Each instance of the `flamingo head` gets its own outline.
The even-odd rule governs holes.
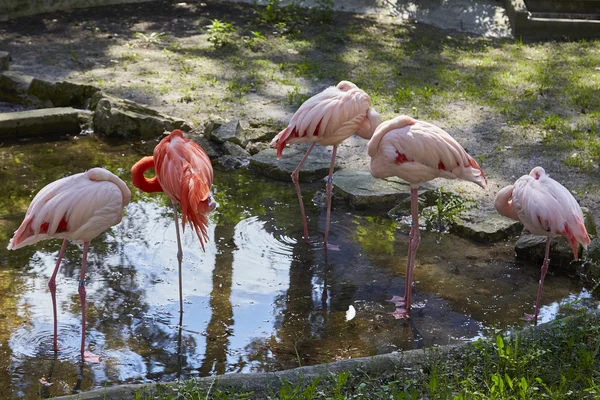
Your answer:
[[[538,180],[542,177],[546,176],[545,170],[541,167],[538,166],[538,167],[533,168],[529,174],[531,176]]]
[[[353,89],[357,89],[358,88],[356,85],[349,81],[347,81],[343,80],[345,81],[341,81],[335,86],[340,90],[347,92]]]

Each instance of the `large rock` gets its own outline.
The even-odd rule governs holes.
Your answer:
[[[6,101],[19,104],[30,105],[38,105],[39,101],[38,99],[29,95],[28,91],[31,83],[34,78],[15,71],[0,71],[0,100]],[[46,104],[46,106],[53,106],[50,104]]]
[[[523,230],[523,226],[521,223],[502,216],[493,208],[473,208],[475,209],[466,210],[459,214],[450,225],[450,232],[458,236],[477,241],[486,243],[500,241],[516,235]]]
[[[51,82],[35,78],[33,78],[28,89],[28,94],[34,96],[43,101],[47,100],[51,102],[54,107],[64,107],[69,106],[83,108],[88,106],[93,95],[101,90],[99,88],[89,85],[83,85],[71,83],[66,81],[56,82]]]
[[[221,126],[225,124],[226,124],[226,122],[222,117],[215,115],[211,114],[208,119],[208,120],[204,122],[203,127],[203,134],[206,138],[210,139],[211,136],[213,132]]]
[[[524,259],[542,263],[545,255],[546,237],[542,236],[533,235],[524,231],[515,244],[515,252],[517,257]],[[572,249],[567,239],[562,237],[553,238],[551,242],[550,253],[550,265],[567,268],[574,258]],[[592,215],[589,209],[582,207],[584,214],[584,220],[588,233],[593,235],[596,231],[596,226]],[[579,246],[578,255],[582,256],[582,246]]]
[[[200,134],[193,135],[191,134],[186,135],[192,140],[201,146],[203,149],[211,159],[216,158],[221,156],[222,154],[214,145],[211,141],[207,139],[204,135]]]
[[[248,142],[248,140],[245,135],[246,130],[244,128],[242,123],[238,120],[234,120],[220,126],[212,132],[211,139],[219,143],[232,142],[243,147],[245,147]]]
[[[254,170],[266,176],[276,179],[289,181],[291,173],[293,172],[300,162],[307,150],[306,146],[294,145],[285,149],[283,156],[279,159],[276,158],[276,150],[271,148],[261,151],[250,158],[250,167]],[[322,178],[328,175],[331,159],[331,154],[327,148],[316,145],[304,164],[299,174],[299,181],[304,182],[313,182]]]
[[[259,127],[252,127],[245,132],[245,137],[248,141],[255,142],[260,142],[271,141],[279,132],[277,129],[271,126],[261,126]]]
[[[379,179],[375,178],[367,171],[358,171],[342,170],[334,173],[333,178],[333,191],[336,197],[343,198],[352,208],[383,207],[390,206],[405,198],[410,197],[410,185],[404,181],[396,177],[384,179]]]
[[[232,142],[225,142],[222,147],[225,154],[228,155],[245,159],[250,158],[250,153],[240,146]]]
[[[77,135],[81,132],[80,121],[80,113],[85,113],[85,111],[68,108],[50,108],[0,114],[0,138],[20,138],[61,134]]]
[[[131,101],[117,98],[100,93],[97,93],[92,100],[92,108],[95,109],[93,120],[94,131],[109,136],[118,136],[126,138],[149,139],[161,135],[166,131],[169,132],[175,129],[180,129],[184,131],[188,131],[192,129],[184,120],[165,115]]]

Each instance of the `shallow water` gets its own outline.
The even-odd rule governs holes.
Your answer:
[[[446,234],[423,231],[415,268],[414,307],[410,323],[392,318],[393,305],[385,300],[403,292],[409,227],[377,214],[352,211],[341,205],[334,207],[329,241],[340,246],[340,252],[325,252],[321,246],[326,210],[311,202],[316,190],[323,190],[323,184],[303,185],[309,220],[310,244],[302,241],[302,227],[294,186],[290,183],[262,179],[246,171],[216,172],[213,191],[220,206],[210,217],[209,240],[204,253],[190,228],[183,235],[183,267],[185,308],[183,330],[179,329],[176,240],[172,211],[165,194],[146,195],[136,189],[123,221],[91,242],[87,275],[87,349],[101,356],[101,363],[80,365],[79,351],[81,311],[77,289],[82,248],[70,243],[57,279],[57,292],[60,351],[52,352],[52,312],[48,282],[62,241],[53,239],[15,251],[5,251],[5,245],[19,224],[34,194],[55,179],[101,165],[118,174],[132,188],[128,169],[143,154],[133,145],[110,146],[93,138],[84,137],[74,140],[0,146],[0,302],[0,398],[39,398],[123,383],[171,380],[175,378],[239,372],[269,371],[394,351],[475,340],[490,330],[524,324],[519,320],[524,311],[532,312],[540,266],[514,261],[512,242],[484,246]],[[577,280],[564,276],[546,277],[541,321],[555,319],[561,304],[590,296]],[[356,319],[346,323],[345,312],[351,304],[357,309]],[[41,378],[53,384],[42,388]]]

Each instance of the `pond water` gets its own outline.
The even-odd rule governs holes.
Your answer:
[[[209,242],[204,253],[190,228],[183,235],[183,274],[185,306],[182,329],[178,329],[179,318],[175,227],[169,202],[164,194],[147,195],[135,189],[123,221],[91,242],[87,276],[88,328],[86,349],[101,356],[100,363],[80,363],[79,348],[81,311],[77,289],[82,247],[70,243],[57,278],[59,352],[52,352],[52,308],[48,284],[62,240],[48,240],[13,252],[4,249],[36,192],[50,181],[97,166],[106,167],[121,177],[132,188],[129,168],[143,153],[133,144],[110,146],[90,136],[74,140],[0,146],[0,340],[0,398],[34,398],[53,396],[115,384],[172,380],[176,378],[240,372],[270,371],[409,349],[475,340],[493,329],[521,325],[521,314],[533,311],[540,266],[515,261],[513,254],[514,241],[485,246],[445,234],[423,232],[415,268],[414,307],[411,321],[395,320],[390,314],[394,308],[386,299],[403,292],[409,228],[372,211],[357,212],[336,204],[332,213],[330,241],[342,249],[338,252],[325,252],[321,246],[326,209],[310,201],[325,184],[303,185],[312,242],[303,242],[300,215],[293,183],[267,180],[245,171],[215,173],[213,192],[220,206],[210,217]],[[577,280],[549,274],[545,282],[541,321],[553,320],[559,311],[559,304],[589,295]],[[344,317],[350,304],[357,308],[356,318],[348,323]],[[53,384],[42,388],[40,378]]]

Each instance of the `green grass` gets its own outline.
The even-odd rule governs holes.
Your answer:
[[[177,398],[163,388],[153,394],[138,393],[138,399],[229,399],[262,398],[277,400],[306,399],[451,399],[594,399],[600,397],[600,354],[600,316],[580,314],[558,320],[548,327],[535,331],[521,332],[509,337],[499,335],[492,339],[480,340],[464,347],[445,351],[433,349],[427,351],[428,356],[423,364],[403,364],[390,373],[380,374],[365,370],[338,373],[308,381],[292,383],[286,381],[277,389],[265,388],[263,393],[243,393],[221,389],[217,383],[208,387],[195,381],[187,381],[179,385]]]

